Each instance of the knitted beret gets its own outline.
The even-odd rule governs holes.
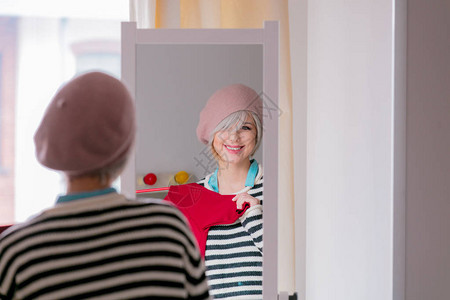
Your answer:
[[[99,72],[91,72],[76,77],[63,86],[52,99],[36,132],[34,138],[37,159],[40,163],[49,168],[62,171],[70,175],[80,175],[98,170],[124,158],[133,144],[136,131],[134,103],[128,91],[122,82],[112,76]]]
[[[197,130],[197,136],[200,141],[205,144],[208,144],[209,139],[212,132],[217,125],[228,116],[233,113],[238,111],[245,110],[256,113],[262,123],[262,101],[258,94],[251,88],[242,84],[234,84],[225,87],[215,92],[208,100],[205,106],[201,112]]]

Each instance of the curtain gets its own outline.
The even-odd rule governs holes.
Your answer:
[[[292,94],[290,60],[288,1],[270,0],[139,0],[130,0],[130,21],[136,21],[138,28],[262,28],[264,20],[278,20],[280,24],[280,67],[279,105],[282,112],[279,122],[279,190],[278,194],[279,210],[279,280],[278,285],[279,291],[286,291],[291,293],[295,292],[294,209],[292,119]]]

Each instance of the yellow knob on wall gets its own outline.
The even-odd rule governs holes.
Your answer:
[[[189,179],[189,174],[185,171],[180,171],[175,174],[174,178],[177,184],[182,184],[186,183]]]

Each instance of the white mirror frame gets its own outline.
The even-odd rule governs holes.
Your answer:
[[[274,105],[278,108],[279,83],[279,26],[278,21],[266,21],[262,29],[137,29],[136,22],[122,22],[122,64],[121,79],[128,87],[134,99],[136,94],[136,67],[138,63],[136,55],[137,45],[152,44],[228,44],[255,44],[263,46],[263,95]],[[278,298],[278,157],[278,112],[264,111],[265,104],[263,110],[263,123],[264,131],[263,146],[264,188],[263,216],[264,220],[263,226],[264,234],[263,273],[263,299],[272,300]],[[135,198],[136,183],[135,160],[136,156],[134,150],[121,177],[121,192],[130,198]]]

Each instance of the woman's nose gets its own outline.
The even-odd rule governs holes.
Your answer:
[[[233,130],[234,131],[230,131],[228,135],[228,139],[232,141],[236,141],[239,140],[239,136],[238,132]]]

